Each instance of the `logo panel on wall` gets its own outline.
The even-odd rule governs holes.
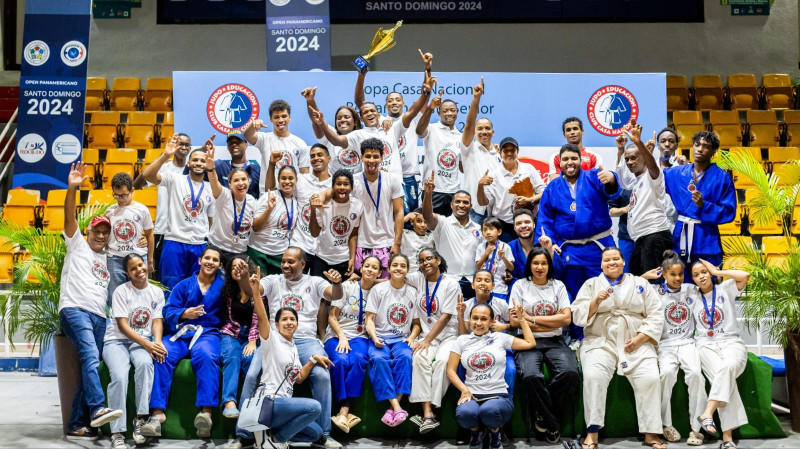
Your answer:
[[[33,66],[39,66],[45,63],[49,59],[50,53],[49,46],[44,41],[38,40],[34,40],[27,44],[23,52],[23,56],[28,63]]]
[[[603,135],[615,137],[620,135],[631,120],[639,119],[639,105],[633,94],[627,89],[621,86],[613,85],[607,85],[595,91],[590,97],[587,107],[587,116],[590,123],[595,130]]]
[[[219,87],[211,95],[207,103],[207,117],[212,126],[221,133],[226,134],[232,130],[240,128],[259,116],[259,102],[252,90],[242,84],[230,83]]]

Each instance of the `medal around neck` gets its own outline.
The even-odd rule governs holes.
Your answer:
[[[394,40],[394,32],[402,25],[403,21],[401,20],[396,23],[394,27],[385,31],[381,28],[378,29],[370,45],[369,52],[365,55],[357,57],[352,63],[353,65],[360,73],[365,74],[367,69],[370,67],[369,59],[379,54],[386,52],[396,44]]]

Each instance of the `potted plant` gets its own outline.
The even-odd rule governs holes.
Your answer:
[[[13,335],[20,331],[33,347],[39,345],[41,354],[54,342],[61,404],[69,404],[62,408],[62,418],[65,433],[76,386],[81,374],[77,352],[71,342],[63,335],[58,312],[61,274],[66,254],[66,245],[60,233],[31,227],[22,227],[0,219],[0,239],[4,240],[1,246],[7,249],[24,250],[21,257],[17,257],[14,266],[14,280],[10,292],[0,296],[0,319],[6,327],[10,344],[14,347]],[[87,206],[78,215],[79,229],[84,229],[95,216],[102,214],[112,204]]]
[[[733,170],[750,179],[755,184],[755,195],[751,197],[748,208],[749,222],[759,224],[780,223],[788,251],[787,257],[779,263],[770,263],[760,245],[749,244],[733,239],[724,245],[725,254],[736,254],[744,258],[750,277],[742,311],[746,327],[750,329],[758,329],[761,322],[770,323],[766,328],[769,338],[779,343],[784,349],[793,430],[800,431],[800,363],[800,245],[791,235],[792,215],[800,190],[800,161],[795,160],[781,166],[771,174],[766,173],[763,165],[748,152],[732,152],[719,153],[718,167],[728,170]]]

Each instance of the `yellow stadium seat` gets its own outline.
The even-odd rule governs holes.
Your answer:
[[[749,146],[754,147],[772,147],[780,144],[780,129],[775,111],[773,110],[764,111],[760,110],[747,110],[747,118],[749,133]]]
[[[673,123],[678,134],[679,141],[678,144],[680,148],[692,148],[691,137],[697,132],[707,130],[703,122],[702,113],[699,111],[673,111]]]
[[[159,148],[164,148],[166,142],[171,138],[174,133],[174,115],[172,111],[170,111],[165,113],[164,117],[163,122],[159,127]]]
[[[147,78],[146,87],[144,93],[143,102],[144,110],[149,111],[172,111],[172,78]]]
[[[723,263],[723,270],[734,269],[745,269],[749,264],[745,258],[743,252],[738,247],[743,245],[741,244],[752,246],[753,241],[751,237],[741,236],[721,236],[725,256]]]
[[[91,113],[90,121],[88,129],[88,141],[90,146],[94,148],[118,148],[118,134],[120,118],[119,112],[111,111],[105,112],[95,112]]]
[[[3,248],[4,249],[0,249],[0,284],[8,284],[13,283],[13,275],[14,265],[13,261],[14,257],[14,253],[11,250]]]
[[[736,189],[749,189],[755,187],[755,185],[751,179],[732,169],[731,173]],[[732,152],[746,152],[751,154],[756,161],[762,162],[761,152],[760,148],[748,147],[733,147],[729,149]]]
[[[92,189],[89,193],[86,205],[99,204],[103,204],[116,203],[116,201],[113,197],[113,191],[109,190],[101,189]]]
[[[44,207],[43,222],[43,228],[51,231],[58,232],[62,231],[64,228],[64,213],[63,208],[66,197],[67,189],[59,189],[57,190],[50,190],[48,193],[47,202]],[[76,204],[78,204],[79,198],[77,190],[75,193],[75,198]]]
[[[786,135],[787,145],[800,145],[800,110],[785,110],[783,119]]]
[[[796,237],[791,237],[789,241],[783,236],[762,237],[763,252],[767,255],[767,264],[775,266],[779,266],[783,264],[789,252],[790,246],[788,245],[794,246],[798,243]]]
[[[667,75],[666,79],[667,89],[667,111],[684,110],[689,109],[689,89],[688,89],[686,77],[682,75]]]
[[[86,103],[85,110],[88,111],[102,111],[106,109],[106,98],[107,82],[106,78],[100,77],[87,77]]]
[[[737,205],[737,209],[735,217],[733,221],[724,224],[718,225],[719,233],[725,235],[740,235],[742,232],[741,227],[745,214],[745,209],[743,205]]]
[[[709,119],[711,128],[719,137],[721,148],[728,148],[742,145],[742,128],[737,111],[721,110],[713,110],[709,112]]]
[[[695,105],[695,110],[716,110],[723,109],[724,101],[724,93],[720,75],[695,75],[692,82],[694,91]]]
[[[99,150],[94,148],[84,148],[82,154],[82,161],[86,167],[85,172],[86,179],[83,182],[80,188],[82,190],[89,190],[94,188],[99,166]]]
[[[792,234],[800,234],[800,205],[795,205],[793,209],[792,222],[791,230]]]
[[[759,109],[759,90],[757,84],[755,75],[751,74],[734,74],[727,77],[728,90],[732,109]]]
[[[766,223],[760,223],[755,220],[753,215],[748,208],[749,226],[749,230],[750,234],[759,235],[770,235],[781,234],[783,231],[782,224],[783,222],[781,217],[775,217]],[[745,191],[745,205],[749,206],[751,203],[753,194],[754,195],[758,193],[754,189],[749,189]]]
[[[157,188],[144,188],[146,189],[137,190],[135,191],[133,199],[146,206],[147,206],[150,212],[152,220],[155,221],[157,207],[158,193]]]
[[[3,208],[2,216],[5,220],[23,227],[30,226],[35,226],[36,216],[36,209],[39,205],[40,193],[38,190],[21,189],[13,189],[8,192],[7,201]]]
[[[790,75],[786,74],[764,74],[762,78],[766,108],[769,109],[791,109],[794,105],[795,94]]]
[[[138,156],[136,149],[124,148],[110,149],[107,154],[105,163],[103,165],[103,172],[102,185],[103,189],[111,189],[111,180],[115,174],[122,172],[128,173],[133,179]]]
[[[789,161],[800,159],[800,149],[797,147],[772,147],[768,149],[768,159],[771,172],[775,174],[780,173],[780,167]]]
[[[144,161],[140,163],[138,168],[137,175],[142,173],[152,162],[162,154],[164,150],[160,148],[154,148],[150,149],[147,149],[145,153]]]
[[[139,78],[115,78],[113,82],[111,91],[109,93],[109,108],[113,111],[135,111],[139,109],[140,99],[140,82]]]
[[[127,124],[123,125],[125,146],[127,148],[145,149],[154,148],[155,142],[155,134],[156,114],[153,112],[132,112],[128,114]]]

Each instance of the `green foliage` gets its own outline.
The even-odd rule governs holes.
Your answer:
[[[0,319],[7,327],[9,341],[14,348],[13,335],[21,329],[25,338],[35,345],[45,347],[50,343],[52,336],[61,332],[58,310],[61,274],[66,254],[66,245],[60,234],[32,227],[21,227],[15,224],[0,220],[0,238],[5,240],[1,247],[6,250],[26,250],[30,257],[19,258],[15,261],[13,285],[10,292],[0,296]],[[79,229],[84,229],[94,217],[103,214],[111,204],[86,206],[78,215]]]
[[[800,161],[793,161],[784,165],[775,173],[767,175],[762,164],[754,159],[750,153],[738,152],[721,152],[717,163],[721,168],[736,171],[750,179],[755,186],[756,194],[749,203],[748,212],[751,222],[765,224],[781,217],[783,225],[783,236],[789,249],[787,258],[779,265],[767,263],[767,256],[760,247],[735,240],[726,242],[723,249],[726,254],[742,254],[748,265],[746,270],[751,274],[743,304],[743,315],[748,329],[757,329],[762,322],[769,338],[785,347],[788,332],[800,333],[800,246],[791,233],[791,222],[792,214],[800,189]]]

